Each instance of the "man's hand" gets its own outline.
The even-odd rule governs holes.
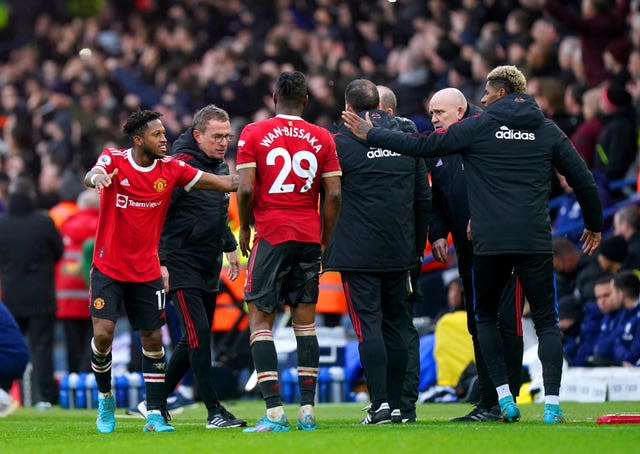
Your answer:
[[[169,272],[167,267],[166,266],[162,266],[160,267],[162,280],[163,282],[163,287],[166,295],[169,291]]]
[[[469,219],[466,230],[467,238],[470,241],[472,241],[472,230],[471,219]]]
[[[241,227],[239,231],[239,245],[241,253],[244,257],[248,257],[251,250],[249,246],[251,238],[251,231],[249,228],[245,228]]]
[[[113,179],[118,173],[118,168],[115,168],[111,174],[104,174],[100,173],[94,174],[91,178],[91,180],[94,184],[94,189],[100,190],[105,188],[111,185]]]
[[[373,128],[373,124],[370,119],[368,111],[366,114],[366,119],[363,119],[356,114],[352,112],[346,111],[342,111],[342,118],[346,127],[357,137],[362,140],[366,141],[369,130]]]
[[[582,249],[583,252],[588,255],[592,255],[598,247],[601,241],[601,232],[593,232],[589,230],[584,229],[583,233],[580,239],[581,242],[583,242]]]
[[[448,243],[446,238],[441,238],[432,243],[432,254],[435,260],[444,264],[448,263]]]
[[[227,275],[231,281],[235,281],[239,277],[240,271],[240,265],[237,253],[236,251],[232,251],[225,254],[229,263],[229,268],[227,272]]]

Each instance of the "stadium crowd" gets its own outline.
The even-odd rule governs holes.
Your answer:
[[[307,76],[310,100],[303,114],[305,120],[327,128],[340,120],[346,85],[357,77],[388,86],[397,95],[397,115],[412,119],[420,131],[433,129],[427,109],[432,93],[447,87],[458,88],[471,104],[480,104],[488,72],[498,64],[516,65],[527,77],[527,88],[545,114],[568,135],[595,176],[609,222],[600,253],[594,259],[580,254],[576,246],[581,230],[581,212],[572,191],[560,177],[553,187],[554,266],[561,282],[560,317],[566,356],[571,365],[640,365],[640,324],[637,320],[639,288],[636,275],[623,272],[640,269],[639,220],[635,185],[623,184],[636,177],[640,112],[640,9],[630,0],[451,0],[346,1],[328,0],[138,0],[88,0],[84,2],[25,0],[0,4],[0,93],[0,210],[7,211],[9,186],[25,175],[37,182],[37,208],[47,210],[64,236],[64,221],[77,210],[76,200],[83,190],[82,176],[92,167],[104,146],[125,147],[122,124],[138,108],[159,111],[170,143],[191,126],[193,112],[212,103],[228,111],[236,138],[246,124],[273,116],[274,81],[282,71],[300,70]],[[227,158],[234,173],[235,144],[230,144]],[[601,338],[604,329],[607,347],[587,346]],[[597,284],[605,284],[607,295],[600,295]],[[50,300],[49,313],[56,312],[56,301]],[[32,316],[25,308],[18,311],[24,317]],[[46,401],[56,401],[54,396],[39,396]],[[3,270],[16,264],[0,263]],[[634,329],[635,340],[627,340]]]

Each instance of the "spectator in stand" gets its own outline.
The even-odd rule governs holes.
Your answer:
[[[96,191],[87,189],[78,195],[77,204],[77,211],[65,220],[60,228],[64,246],[64,253],[56,268],[56,293],[57,305],[56,318],[62,321],[64,331],[68,372],[89,372],[91,355],[90,343],[92,335],[92,328],[88,304],[89,296],[89,290],[82,273],[82,266],[83,248],[85,241],[94,238],[98,223],[99,196]]]
[[[0,417],[6,417],[17,409],[19,404],[8,393],[14,380],[22,379],[24,371],[29,361],[29,350],[25,342],[24,336],[18,326],[16,321],[11,313],[4,304],[0,300],[0,363],[3,367],[0,367]]]
[[[614,213],[614,235],[622,236],[627,241],[627,256],[623,264],[623,269],[631,270],[640,268],[640,232],[638,230],[640,219],[637,205],[633,204],[621,208]]]
[[[640,282],[636,273],[629,271],[623,271],[613,276],[612,283],[612,297],[615,303],[621,303],[623,310],[623,314],[620,326],[613,347],[613,359],[615,364],[630,367],[640,365]]]
[[[609,84],[616,84],[624,87],[630,80],[631,76],[627,68],[630,53],[632,49],[629,41],[625,38],[621,38],[610,42],[605,49],[603,56],[603,60],[605,67],[609,74]]]
[[[593,258],[581,253],[574,242],[565,237],[555,237],[552,242],[553,256],[553,266],[556,273],[556,294],[558,299],[568,296],[573,296],[578,300],[582,301],[593,299],[593,284],[601,273],[596,262]]]
[[[632,101],[636,114],[636,123],[640,117],[640,49],[633,49],[629,57],[629,62],[627,68],[630,74],[631,79],[626,85],[625,87],[632,97]],[[638,16],[640,22],[640,13]]]
[[[578,152],[583,158],[588,167],[591,169],[593,165],[595,152],[599,137],[603,127],[603,122],[602,117],[599,113],[600,97],[600,88],[593,88],[588,90],[583,94],[582,101],[582,109],[584,120],[577,128],[570,138],[572,142]],[[605,185],[599,185],[601,188]]]
[[[565,93],[565,87],[561,81],[555,78],[547,77],[543,77],[538,80],[538,85],[536,93],[532,94],[546,117],[554,121],[566,135],[570,135],[575,131],[576,125],[571,120],[565,111],[564,97]]]
[[[593,354],[594,345],[599,333],[604,312],[601,308],[608,308],[611,291],[611,274],[605,274],[598,279],[594,285],[595,303],[591,301],[585,302],[573,299],[568,305],[575,313],[573,326],[563,326],[563,320],[570,317],[563,317],[563,302],[559,304],[560,325],[563,330],[563,347],[565,356],[570,366],[581,367],[587,365],[587,357]]]
[[[623,86],[611,84],[601,90],[601,110],[604,115],[604,125],[598,139],[594,164],[594,173],[599,172],[604,178],[604,182],[608,183],[623,178],[629,171],[636,158],[637,152],[637,133],[635,113],[630,95]],[[618,193],[612,193],[613,197],[622,195]]]
[[[597,258],[597,261],[602,273],[609,273],[614,274],[623,269],[623,264],[625,261],[628,254],[627,243],[623,236],[618,235],[606,238],[603,241]]]
[[[46,409],[57,402],[57,390],[54,378],[53,349],[56,304],[55,300],[54,269],[63,252],[62,240],[51,219],[47,216],[37,211],[35,207],[35,188],[31,180],[21,176],[13,182],[9,189],[8,211],[0,216],[0,285],[5,303],[15,318],[22,332],[27,338],[33,366],[32,376],[34,399],[38,407]]]
[[[613,353],[616,335],[622,323],[622,319],[624,312],[622,305],[622,301],[614,298],[613,295],[612,274],[607,274],[602,276],[597,282],[596,290],[596,303],[602,316],[598,332],[593,341],[590,352],[586,352],[586,356],[584,365],[589,366],[608,366],[612,364]]]
[[[582,55],[588,87],[594,87],[609,78],[602,57],[603,53],[608,43],[623,36],[626,17],[629,11],[629,0],[614,1],[610,0],[582,0],[581,14],[576,13],[564,2],[560,0],[526,0],[525,3],[531,6],[543,6],[545,11],[561,23],[578,32],[581,40]]]

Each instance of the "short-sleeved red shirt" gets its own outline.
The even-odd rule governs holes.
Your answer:
[[[177,186],[190,190],[201,177],[202,172],[181,161],[168,157],[156,160],[149,167],[141,167],[134,162],[131,149],[119,149],[107,148],[102,151],[93,169],[110,174],[117,168],[118,172],[110,186],[101,190],[99,218],[93,260],[95,266],[106,275],[116,280],[128,282],[147,282],[160,277],[160,267],[158,253],[158,243],[171,197],[173,188]]]
[[[278,115],[276,117],[247,125],[240,134],[237,153],[237,169],[256,167],[256,179],[254,194],[255,239],[264,238],[273,245],[292,240],[302,242],[320,243],[320,220],[318,212],[318,200],[322,177],[341,176],[341,170],[336,151],[335,143],[330,133],[325,129],[307,122],[300,117],[287,115]]]

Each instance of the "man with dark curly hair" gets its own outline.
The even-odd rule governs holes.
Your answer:
[[[213,175],[194,168],[182,161],[167,157],[168,147],[166,132],[158,112],[145,110],[135,112],[129,117],[123,129],[134,145],[128,149],[104,148],[94,166],[84,177],[85,186],[100,190],[100,207],[91,274],[90,307],[93,329],[91,366],[96,378],[99,394],[97,430],[103,433],[113,432],[115,428],[115,400],[111,386],[112,344],[116,321],[123,305],[133,329],[140,330],[142,346],[142,369],[145,383],[148,414],[144,428],[144,432],[168,432],[176,430],[169,423],[163,400],[165,373],[165,356],[160,328],[165,322],[165,293],[158,254],[158,243],[174,187],[183,187],[188,191],[194,189],[214,190],[227,192],[237,190],[238,177]]]
[[[553,168],[565,176],[583,210],[585,227],[581,238],[583,253],[592,254],[600,243],[603,220],[602,207],[593,176],[567,137],[552,120],[546,119],[533,98],[526,94],[526,78],[515,66],[498,66],[488,74],[482,103],[487,107],[484,113],[468,118],[430,136],[417,138],[401,133],[373,127],[372,123],[348,112],[342,112],[345,123],[357,136],[374,146],[384,147],[402,154],[430,157],[458,153],[462,154],[465,171],[470,210],[474,259],[473,272],[477,314],[477,328],[481,351],[497,394],[504,422],[518,422],[520,414],[509,388],[505,355],[498,324],[498,302],[514,268],[529,303],[539,341],[539,355],[542,363],[545,394],[543,423],[554,424],[564,420],[558,401],[562,369],[562,346],[554,300],[554,283],[551,232],[548,201]]]

